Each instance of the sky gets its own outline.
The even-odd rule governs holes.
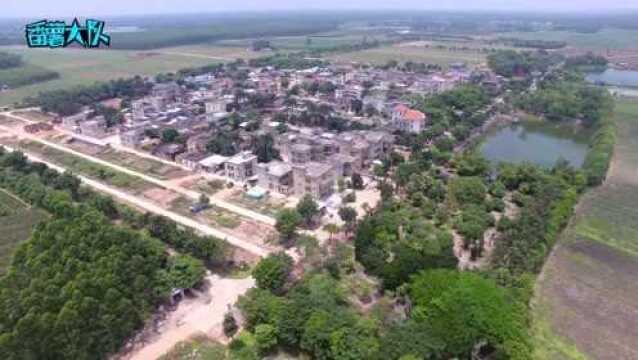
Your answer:
[[[546,11],[564,11],[594,12],[607,10],[614,11],[629,9],[638,9],[638,0],[443,0],[315,0],[309,1],[289,0],[133,0],[1,0],[0,17],[62,17],[100,15],[128,15],[174,13],[192,13],[242,11],[338,9],[352,9],[367,10],[382,9],[457,10]]]

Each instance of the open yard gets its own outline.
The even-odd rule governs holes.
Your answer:
[[[457,62],[465,62],[469,64],[475,64],[484,62],[486,58],[486,54],[476,50],[457,50],[441,49],[434,47],[428,47],[418,44],[406,46],[406,44],[396,44],[389,46],[384,46],[360,51],[336,54],[329,56],[329,59],[340,62],[351,62],[370,63],[374,65],[382,65],[391,60],[395,60],[399,62],[413,61],[414,62],[421,62],[445,66]]]
[[[0,275],[2,275],[9,264],[12,255],[17,245],[23,241],[28,239],[35,225],[47,217],[44,211],[30,207],[19,199],[2,189],[0,189]]]
[[[248,50],[241,48],[210,46],[203,45],[192,47],[179,47],[153,50],[149,51],[135,51],[104,49],[100,50],[70,49],[30,49],[23,47],[0,47],[0,50],[19,54],[23,56],[25,62],[37,68],[51,70],[59,73],[61,78],[32,85],[23,86],[3,93],[0,97],[0,105],[10,104],[41,91],[62,89],[78,85],[92,84],[97,81],[104,81],[113,79],[131,77],[137,75],[154,75],[158,73],[174,71],[184,68],[201,66],[248,56]]]
[[[634,359],[638,357],[638,290],[635,285],[638,274],[638,178],[638,101],[620,100],[615,115],[618,126],[618,137],[615,155],[608,178],[604,185],[587,193],[580,202],[575,216],[548,260],[538,282],[534,302],[534,328],[537,351],[536,358],[543,359]]]

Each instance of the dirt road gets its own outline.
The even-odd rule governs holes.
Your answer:
[[[170,313],[157,332],[151,331],[151,338],[132,352],[121,359],[130,360],[143,360],[156,359],[170,350],[179,342],[186,340],[195,335],[202,334],[212,338],[219,337],[222,333],[222,324],[225,312],[237,301],[239,296],[255,285],[254,279],[250,278],[244,279],[235,279],[221,278],[216,275],[208,275],[205,280],[205,290],[197,294],[196,298],[188,298],[181,301],[176,310]]]
[[[222,239],[235,246],[261,257],[265,256],[269,254],[268,250],[234,236],[229,235],[208,225],[205,225],[186,217],[165,209],[155,204],[105,184],[80,175],[76,175],[82,182],[98,191],[111,195],[118,200],[156,214],[164,216],[184,226],[194,229],[203,234],[213,236]],[[61,166],[54,164],[28,153],[24,153],[30,160],[43,163],[54,169],[62,172],[66,170]],[[13,151],[12,148],[5,146],[9,151]]]

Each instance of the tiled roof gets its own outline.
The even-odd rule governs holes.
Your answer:
[[[397,105],[394,110],[400,114],[400,115],[404,120],[412,122],[421,121],[425,120],[426,117],[424,113],[420,111],[411,109],[404,105]]]

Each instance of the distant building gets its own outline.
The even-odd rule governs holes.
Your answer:
[[[399,130],[414,133],[419,133],[424,130],[426,122],[426,115],[420,111],[411,109],[404,105],[398,105],[393,109],[392,116],[392,122],[395,128]]]
[[[121,131],[119,135],[120,139],[120,143],[125,146],[132,147],[137,147],[141,143],[144,138],[144,129],[140,127],[135,129]]]
[[[209,101],[205,103],[205,109],[207,114],[222,114],[227,112],[227,108],[228,102],[224,99],[219,99],[217,100]]]
[[[105,118],[102,116],[97,116],[97,117],[84,121],[79,124],[81,134],[92,137],[100,138],[106,135],[107,126]]]
[[[180,95],[181,95],[182,91],[181,87],[177,83],[173,82],[167,83],[162,83],[154,85],[151,91],[151,95],[154,97],[158,97],[166,99],[174,99]]]
[[[180,164],[194,171],[198,171],[200,167],[199,162],[206,157],[206,155],[199,153],[185,152],[187,153],[182,153],[176,156],[176,161]]]
[[[224,164],[228,161],[229,157],[224,156],[216,154],[209,156],[204,158],[199,161],[199,169],[209,173],[216,173],[220,170],[224,169]]]
[[[185,147],[181,144],[176,144],[170,143],[172,144],[162,144],[158,146],[153,150],[153,154],[167,160],[175,161],[177,155],[185,151]]]
[[[81,112],[76,114],[68,116],[62,118],[62,127],[68,130],[74,131],[78,131],[79,127],[79,123],[85,121],[88,117],[88,112]]]
[[[186,143],[188,152],[195,153],[204,153],[206,150],[206,145],[210,139],[210,135],[206,133],[190,136]]]

